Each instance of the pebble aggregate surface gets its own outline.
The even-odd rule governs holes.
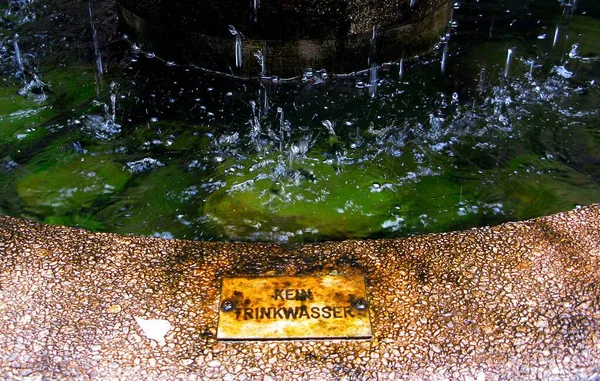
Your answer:
[[[600,204],[524,222],[394,240],[373,240],[281,245],[271,244],[196,242],[97,233],[0,216],[0,379],[34,380],[57,379],[192,380],[277,380],[281,379],[352,380],[440,379],[473,380],[527,379],[560,380],[571,379],[600,380]],[[309,275],[364,274],[373,332],[372,340],[337,340],[217,342],[220,282],[223,276],[250,275]],[[157,326],[154,336],[145,330]]]

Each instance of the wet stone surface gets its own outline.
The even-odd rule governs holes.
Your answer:
[[[350,241],[301,245],[209,243],[121,236],[46,225],[0,216],[0,378],[149,379],[417,379],[447,378],[468,380],[523,379],[597,379],[600,369],[600,273],[600,205],[533,220],[465,231],[395,240]],[[369,341],[326,340],[282,342],[220,342],[216,340],[220,279],[225,276],[256,275],[310,275],[363,274],[369,301],[373,338]]]

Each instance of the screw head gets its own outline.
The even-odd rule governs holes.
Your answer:
[[[368,302],[363,298],[357,298],[359,299],[355,299],[352,303],[352,306],[356,309],[360,311],[363,311],[367,309],[368,307]]]
[[[235,304],[233,301],[229,300],[224,300],[221,304],[221,309],[223,312],[227,312],[231,311],[235,308]]]

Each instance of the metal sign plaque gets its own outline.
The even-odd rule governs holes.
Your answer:
[[[330,338],[343,339],[371,339],[371,328],[368,303],[365,292],[364,278],[360,276],[304,276],[298,277],[282,276],[280,277],[238,277],[224,278],[222,283],[217,340],[265,340],[320,339]]]

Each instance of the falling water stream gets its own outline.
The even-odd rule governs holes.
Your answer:
[[[490,225],[545,215],[600,201],[600,84],[600,10],[596,1],[580,1],[575,5],[554,0],[520,1],[481,0],[457,2],[449,27],[431,53],[416,57],[398,53],[398,62],[377,62],[378,37],[384,30],[373,25],[371,52],[364,57],[365,69],[355,73],[332,73],[317,67],[307,68],[291,80],[268,72],[268,49],[254,52],[262,71],[253,79],[235,79],[242,62],[243,36],[231,25],[231,65],[221,74],[202,69],[202,65],[165,60],[119,30],[114,0],[31,0],[0,5],[0,213],[49,223],[83,227],[91,230],[203,240],[250,240],[298,242],[334,239],[396,237]],[[265,4],[249,3],[258,18]]]
[[[18,37],[16,34],[15,37],[13,41],[14,54],[15,62],[19,72],[22,73],[24,72],[24,67],[22,61],[19,47],[17,39]]]

